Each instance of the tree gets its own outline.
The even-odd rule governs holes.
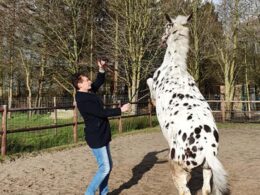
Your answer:
[[[145,0],[123,0],[119,2],[114,0],[108,1],[110,13],[109,13],[109,22],[110,28],[108,27],[106,39],[110,42],[111,51],[110,56],[112,56],[118,66],[121,77],[120,78],[124,81],[128,88],[128,96],[129,100],[134,102],[138,101],[138,93],[141,81],[146,79],[151,70],[151,68],[160,50],[158,48],[158,39],[159,41],[158,33],[159,31],[158,26],[158,15],[157,4],[152,0],[149,1]],[[131,110],[136,113],[136,106],[134,103]]]
[[[90,21],[92,12],[91,9],[93,9],[94,5],[92,1],[70,0],[65,0],[61,1],[55,0],[53,1],[40,1],[35,11],[34,18],[35,19],[34,23],[36,23],[41,27],[38,32],[39,34],[43,36],[42,40],[49,45],[49,56],[51,56],[53,60],[52,64],[54,65],[51,71],[52,71],[53,79],[65,90],[71,94],[73,94],[73,88],[70,82],[69,78],[71,74],[78,72],[86,66],[86,49],[90,42],[88,35],[90,28]]]
[[[224,91],[225,100],[227,101],[226,108],[228,112],[226,117],[230,120],[232,107],[233,106],[232,101],[234,98],[235,86],[240,66],[237,61],[238,35],[238,29],[240,13],[239,12],[239,0],[235,0],[231,1],[224,0],[222,5],[223,7],[222,19],[224,26],[225,33],[224,35],[225,37],[223,41],[220,40],[220,42],[217,46],[219,56],[218,61],[221,68],[222,74],[222,78],[224,81],[225,90]]]
[[[16,42],[17,38],[16,35],[18,27],[17,20],[18,11],[17,8],[18,3],[14,0],[7,2],[5,1],[1,2],[1,8],[3,11],[4,20],[2,21],[3,27],[5,27],[2,32],[4,33],[2,35],[5,41],[3,43],[3,57],[4,61],[3,64],[5,67],[6,72],[8,75],[8,108],[12,108],[13,95],[15,71],[16,67],[16,58],[17,54],[16,47]],[[10,116],[10,112],[8,116],[9,118]]]

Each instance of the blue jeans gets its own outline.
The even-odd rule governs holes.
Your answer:
[[[98,169],[95,175],[89,185],[85,193],[85,195],[95,195],[96,190],[99,188],[99,194],[102,195],[107,195],[109,190],[108,189],[108,181],[110,173],[112,169],[112,160],[110,152],[109,145],[99,148],[92,148],[92,151],[96,159],[98,165]]]

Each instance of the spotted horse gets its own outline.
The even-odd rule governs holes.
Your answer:
[[[162,43],[167,46],[163,62],[159,68],[154,73],[153,78],[149,78],[147,82],[150,92],[151,98],[156,108],[157,117],[164,136],[168,142],[170,150],[169,155],[170,160],[172,177],[180,195],[190,195],[191,193],[187,185],[190,174],[193,169],[200,166],[202,168],[203,178],[202,194],[206,195],[214,193],[218,195],[229,194],[227,179],[227,174],[217,157],[219,141],[219,133],[209,106],[196,85],[193,77],[188,73],[186,60],[189,47],[189,30],[187,24],[192,16],[178,16],[174,19],[166,15],[168,22],[165,28],[165,32],[162,37]],[[213,175],[213,186],[211,189],[210,180]]]

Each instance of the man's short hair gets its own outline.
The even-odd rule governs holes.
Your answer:
[[[76,90],[79,90],[78,83],[82,82],[82,77],[85,76],[87,77],[87,74],[82,72],[79,72],[74,74],[73,73],[71,81],[73,85]]]

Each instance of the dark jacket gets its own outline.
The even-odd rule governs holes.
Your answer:
[[[103,103],[100,97],[98,97],[95,93],[104,82],[105,78],[105,73],[98,73],[96,80],[92,83],[91,88],[91,92],[81,92],[77,91],[76,96],[76,100],[78,109],[85,122],[85,139],[88,145],[92,148],[99,148],[107,145],[111,140],[111,131],[109,122],[108,117],[114,116],[121,115],[121,108],[112,108],[114,109],[105,108]]]

